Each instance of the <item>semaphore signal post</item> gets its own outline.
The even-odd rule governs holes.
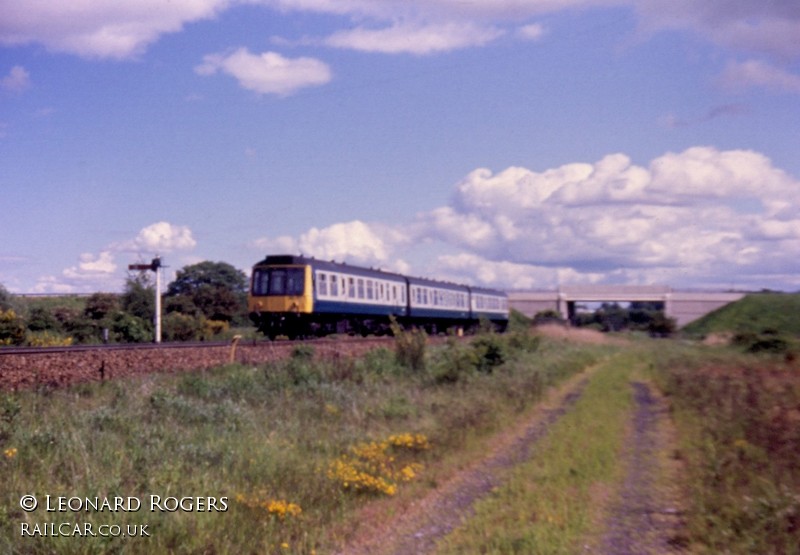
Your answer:
[[[161,273],[160,269],[162,266],[160,257],[153,258],[150,264],[132,264],[128,266],[128,270],[145,271],[150,270],[156,273],[155,302],[155,315],[154,319],[155,329],[155,343],[161,343],[161,307],[160,278]]]

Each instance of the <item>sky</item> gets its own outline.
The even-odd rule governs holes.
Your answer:
[[[793,0],[203,0],[0,0],[0,284],[13,293],[81,293],[122,291],[130,265],[161,255],[169,280],[179,268],[206,260],[226,262],[246,272],[267,254],[301,254],[416,275],[511,290],[554,289],[563,284],[662,284],[679,289],[800,290],[800,2]]]

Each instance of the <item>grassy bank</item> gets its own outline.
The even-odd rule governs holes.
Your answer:
[[[309,348],[299,349],[287,362],[261,367],[230,366],[201,373],[178,375],[154,374],[134,379],[35,392],[0,393],[0,551],[11,553],[243,553],[326,553],[346,541],[354,514],[373,500],[422,494],[459,459],[455,454],[474,448],[479,439],[507,425],[539,399],[547,387],[589,366],[606,352],[606,348],[541,341],[514,334],[499,338],[491,335],[470,346],[457,343],[426,351],[421,369],[413,370],[397,362],[394,352],[379,349],[360,360],[317,361]],[[48,532],[43,524],[66,522],[91,525],[96,534],[102,525],[115,526],[146,526],[147,537],[55,537],[41,533],[23,536],[22,530]],[[47,510],[47,496],[79,500],[134,498],[142,503],[138,511]],[[40,506],[28,513],[19,506],[23,495],[35,495]],[[151,512],[151,496],[158,496],[156,508]],[[185,497],[184,507],[172,508]]]
[[[744,355],[731,350],[714,350],[691,348],[675,348],[659,359],[653,374],[671,401],[681,438],[680,457],[684,463],[687,490],[692,492],[687,519],[689,538],[695,553],[731,553],[800,554],[800,426],[800,367],[784,361],[781,357]]]

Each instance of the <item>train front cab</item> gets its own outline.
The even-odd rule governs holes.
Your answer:
[[[282,335],[292,338],[305,335],[314,310],[312,271],[310,264],[293,263],[289,260],[283,263],[270,262],[268,258],[264,264],[256,265],[253,270],[250,293],[248,301],[248,308],[251,318],[262,333],[273,339]]]

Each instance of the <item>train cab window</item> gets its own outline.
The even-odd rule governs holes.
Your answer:
[[[324,273],[318,273],[318,279],[317,283],[318,287],[318,294],[321,296],[328,296],[328,276]]]
[[[262,278],[260,286],[262,287],[261,294],[276,296],[290,295],[293,296],[302,295],[304,291],[304,268],[273,268],[262,272],[269,274],[267,278]]]
[[[268,294],[269,288],[269,271],[267,270],[258,269],[254,271],[252,288],[253,290],[253,295],[260,296]]]

